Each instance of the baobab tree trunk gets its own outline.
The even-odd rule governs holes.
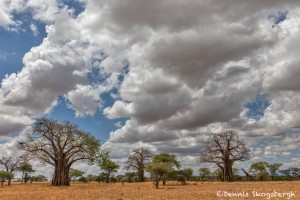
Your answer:
[[[70,168],[67,164],[66,166],[65,162],[62,160],[55,162],[55,165],[54,176],[52,180],[52,186],[70,186],[69,173],[69,168]]]
[[[225,161],[224,164],[223,179],[223,181],[231,182],[234,181],[234,178],[232,170],[232,164],[230,163],[229,159]]]
[[[138,181],[140,182],[144,182],[144,170],[139,170],[138,173]]]

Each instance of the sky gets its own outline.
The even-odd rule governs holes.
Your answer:
[[[201,148],[210,134],[227,130],[236,130],[252,151],[250,161],[237,163],[237,167],[249,169],[249,163],[263,160],[271,163],[278,162],[284,163],[283,168],[299,166],[300,118],[300,62],[298,51],[300,44],[300,2],[296,0],[283,1],[279,0],[242,1],[238,0],[217,1],[189,0],[182,1],[166,0],[24,0],[0,0],[0,135],[1,155],[18,156],[16,144],[27,133],[36,118],[45,117],[60,121],[71,121],[101,140],[102,148],[108,150],[112,159],[122,165],[132,150],[141,147],[145,147],[156,153],[165,152],[175,154],[184,167],[190,167],[195,170],[207,165],[198,161]],[[99,169],[95,166],[90,167],[80,162],[76,167],[97,175]],[[37,173],[50,173],[50,169],[34,161],[33,166],[37,169]]]

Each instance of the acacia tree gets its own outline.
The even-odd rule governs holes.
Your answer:
[[[75,125],[70,122],[59,123],[58,121],[42,118],[36,121],[32,127],[32,131],[28,133],[25,140],[19,142],[19,148],[27,153],[31,157],[39,159],[43,163],[54,166],[54,170],[52,182],[52,186],[70,186],[69,171],[73,164],[78,161],[89,161],[90,164],[101,156],[100,143],[96,138],[88,133],[81,130]]]
[[[267,171],[267,169],[268,163],[266,162],[260,161],[258,162],[252,163],[250,166],[250,171],[252,171],[259,180],[262,181],[266,179],[269,174]]]
[[[105,153],[101,162],[99,165],[101,169],[102,170],[103,170],[106,177],[106,183],[110,182],[109,181],[110,176],[114,173],[118,171],[119,165],[114,162],[110,159],[109,160],[109,156],[108,152],[105,152]]]
[[[14,160],[12,157],[2,157],[0,160],[0,165],[4,166],[5,169],[7,173],[9,173],[13,174],[13,172],[17,170],[19,162],[19,159]],[[8,179],[8,185],[11,185],[11,179]]]
[[[211,172],[209,168],[200,168],[199,170],[199,174],[201,178],[202,181],[204,181],[204,179],[209,177],[211,174]]]
[[[157,190],[158,188],[158,186],[160,181],[165,175],[166,174],[170,173],[173,169],[172,170],[172,165],[170,163],[158,162],[153,162],[149,164],[146,169],[151,175],[154,180],[155,186]]]
[[[243,161],[249,159],[249,154],[250,150],[248,149],[243,141],[239,139],[237,132],[231,130],[223,132],[214,134],[209,137],[207,141],[205,142],[204,147],[200,155],[200,162],[215,163],[222,171],[223,176],[222,179],[224,181],[234,181],[234,176],[232,168],[233,164],[237,161]]]
[[[281,163],[272,163],[274,164],[269,164],[266,166],[268,169],[270,173],[271,178],[272,182],[274,180],[274,176],[278,175],[277,174],[277,172],[279,169],[283,164]]]
[[[74,184],[76,178],[83,176],[84,172],[81,171],[76,169],[71,169],[70,168],[69,173],[70,180],[72,180]],[[73,181],[72,179],[73,177]]]
[[[152,163],[166,163],[171,166],[172,170],[176,170],[174,168],[175,166],[178,170],[179,169],[181,165],[179,161],[177,161],[176,156],[176,155],[165,153],[160,153],[162,154],[158,154],[153,157]],[[163,185],[166,185],[166,180],[168,173],[165,173],[162,177]]]
[[[14,175],[11,173],[4,171],[0,171],[0,175],[1,189],[3,187],[4,183],[6,180],[10,180],[13,179]]]
[[[20,163],[18,167],[18,171],[22,172],[22,177],[21,182],[22,184],[24,179],[24,183],[27,183],[30,179],[30,178],[29,174],[35,172],[35,170],[33,170],[32,165],[27,161],[24,161],[20,162]]]
[[[145,169],[149,164],[150,163],[153,156],[153,154],[148,149],[141,147],[136,149],[135,149],[131,155],[129,155],[128,160],[126,164],[126,168],[127,170],[132,169],[136,170],[138,175],[138,180],[139,182],[143,182],[144,180],[144,173]]]

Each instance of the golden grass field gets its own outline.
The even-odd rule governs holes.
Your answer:
[[[235,200],[238,199],[268,199],[267,196],[263,197],[252,196],[252,192],[256,191],[259,193],[271,193],[275,191],[278,192],[293,192],[296,196],[289,199],[300,199],[300,181],[294,181],[292,182],[236,182],[232,183],[212,182],[190,182],[186,185],[181,185],[176,182],[167,182],[167,186],[162,186],[158,189],[155,189],[153,183],[148,182],[144,183],[126,183],[123,185],[120,183],[111,183],[107,184],[103,183],[90,183],[86,184],[80,183],[75,183],[68,187],[51,187],[49,183],[31,183],[24,184],[18,183],[14,183],[10,186],[5,185],[4,188],[0,188],[0,199],[3,200],[93,200],[104,199],[115,200],[162,199],[168,200],[179,199],[195,200],[202,199],[208,200],[221,199]],[[217,197],[217,191],[232,193],[237,193],[244,192],[245,196],[248,191],[248,197]],[[288,199],[288,195],[284,197],[271,197],[270,199]]]

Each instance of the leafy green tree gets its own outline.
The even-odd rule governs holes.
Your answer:
[[[131,155],[129,155],[128,160],[126,164],[126,168],[127,170],[132,169],[136,170],[138,175],[138,180],[139,182],[143,182],[144,180],[144,171],[145,169],[151,161],[153,154],[148,149],[141,147],[142,148],[135,149]]]
[[[292,167],[290,168],[291,174],[293,177],[293,178],[297,179],[300,178],[300,168]]]
[[[146,170],[149,172],[154,180],[155,184],[155,186],[158,190],[159,183],[160,181],[163,177],[164,176],[169,173],[173,170],[171,164],[166,162],[153,162],[149,164]]]
[[[70,181],[71,180],[72,180],[74,184],[76,178],[83,176],[84,172],[80,171],[81,170],[73,169],[71,168],[69,172]]]
[[[10,180],[13,179],[14,175],[11,173],[4,171],[0,171],[0,177],[1,185],[1,189],[3,187],[4,183],[6,180]]]
[[[24,159],[26,160],[20,161],[18,168],[18,172],[19,170],[22,174],[22,177],[21,184],[24,180],[24,183],[27,183],[30,179],[30,178],[29,174],[35,172],[35,170],[33,170],[32,165],[27,161],[29,160]]]
[[[162,154],[155,155],[153,158],[152,163],[167,163],[170,167],[171,165],[171,167],[174,171],[176,167],[178,170],[180,167],[181,166],[179,161],[177,161],[176,156],[176,155],[165,153],[160,153]],[[166,183],[167,174],[166,172],[162,178],[163,184],[164,186]]]
[[[27,153],[30,157],[39,159],[43,163],[51,164],[54,168],[52,183],[53,186],[70,186],[69,171],[73,164],[78,161],[87,161],[91,164],[100,158],[102,153],[100,149],[100,142],[95,137],[88,133],[79,129],[78,127],[70,122],[59,123],[58,121],[42,118],[36,121],[32,127],[32,131],[28,133],[26,139],[19,142],[19,148]]]
[[[283,164],[281,163],[275,163],[271,164],[267,164],[266,166],[269,171],[271,178],[272,182],[274,180],[274,176],[276,176],[279,169]]]
[[[19,159],[15,159],[15,160],[11,157],[2,157],[0,160],[0,165],[2,165],[5,169],[7,173],[9,173],[13,174],[17,169],[19,164]],[[12,184],[11,183],[11,179],[8,179],[8,185]]]
[[[117,175],[116,178],[118,181],[119,182],[123,181],[121,180],[126,176],[122,175]]]
[[[191,180],[193,173],[193,169],[189,168],[185,168],[187,169],[180,170],[182,171],[182,175],[187,179],[185,180],[191,181]]]
[[[279,172],[285,176],[286,176],[290,181],[292,177],[291,173],[291,169],[289,168],[287,169],[279,170]]]
[[[135,181],[135,180],[137,177],[137,173],[135,172],[126,172],[125,175],[125,179],[123,180],[127,180],[128,183],[130,183],[134,181]]]
[[[104,156],[102,161],[101,162],[99,166],[100,166],[101,170],[103,170],[103,171],[106,175],[106,183],[110,182],[109,181],[110,176],[114,173],[119,169],[119,165],[114,162],[113,161],[109,159],[109,156],[107,152],[106,151],[106,155]]]
[[[214,170],[212,173],[213,176],[218,180],[222,181],[223,179],[223,172],[221,168],[217,168],[219,169]]]
[[[204,181],[204,179],[209,177],[211,174],[211,172],[209,168],[200,168],[199,170],[199,174],[201,178],[202,181]]]
[[[252,171],[260,181],[266,180],[267,176],[268,178],[269,172],[268,174],[267,169],[268,163],[266,162],[261,161],[253,163],[250,166],[250,171]]]
[[[86,183],[88,182],[87,178],[85,176],[81,176],[78,180],[79,182]]]
[[[234,181],[234,177],[232,169],[235,162],[238,161],[243,161],[249,159],[249,155],[250,151],[244,142],[239,137],[237,132],[231,130],[219,133],[212,134],[204,144],[204,147],[200,155],[200,161],[202,162],[213,163],[217,165],[222,171],[222,181]]]
[[[35,182],[43,182],[47,181],[47,178],[46,177],[42,175],[37,175],[39,176],[31,176],[30,179],[30,183]]]

